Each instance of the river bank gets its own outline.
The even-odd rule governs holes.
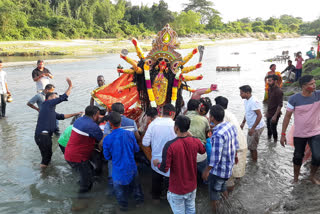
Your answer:
[[[303,64],[302,76],[305,75],[313,75],[315,80],[316,80],[316,89],[319,90],[320,90],[320,59],[312,59],[314,60],[309,60]],[[284,95],[286,100],[292,95],[301,91],[298,81],[293,83],[284,83],[283,88]]]
[[[130,52],[135,51],[134,46],[130,44],[130,39],[105,39],[103,40],[56,40],[34,41],[6,41],[0,42],[0,56],[45,56],[52,55],[56,56],[67,55],[87,55],[107,53],[116,53],[125,48]],[[196,47],[199,45],[212,46],[216,44],[228,43],[235,39],[258,40],[271,40],[287,38],[295,38],[301,36],[295,33],[219,33],[206,35],[199,34],[195,34],[180,38],[181,43],[180,48],[185,49]],[[153,37],[149,37],[139,41],[142,49],[145,51],[150,51]]]

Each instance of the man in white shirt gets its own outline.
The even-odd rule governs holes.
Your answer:
[[[7,81],[7,76],[6,72],[2,70],[3,63],[0,59],[0,92],[1,100],[0,98],[1,111],[0,118],[3,117],[5,117],[6,109],[6,107],[7,95],[11,95],[10,91],[8,90]]]
[[[93,97],[91,97],[90,102],[90,106],[94,106],[93,105],[98,107],[100,109],[100,113],[101,115],[105,115],[106,113],[106,109],[105,107],[100,105],[99,103],[95,101]],[[101,87],[105,85],[105,80],[103,75],[99,75],[98,77],[97,75],[97,82],[98,86],[97,87],[96,86],[94,90]]]
[[[174,129],[174,123],[173,119],[175,116],[175,107],[171,104],[166,104],[163,108],[163,117],[158,117],[150,123],[147,130],[142,142],[143,146],[151,146],[152,151],[151,166],[153,170],[152,173],[152,198],[155,202],[159,202],[161,194],[164,190],[168,190],[169,175],[170,171],[166,173],[163,172],[153,165],[153,160],[158,159],[161,163],[162,159],[162,154],[163,148],[167,142],[173,140],[176,136]]]
[[[252,90],[250,86],[249,85],[246,85],[239,87],[240,91],[240,95],[243,100],[244,98],[245,110],[245,116],[240,126],[242,130],[244,126],[247,121],[248,128],[248,132],[247,139],[248,149],[250,150],[252,159],[255,163],[257,160],[257,148],[259,141],[261,135],[264,129],[265,125],[264,121],[262,119],[262,114],[261,112],[262,106],[260,102],[256,100],[256,98],[252,96]]]

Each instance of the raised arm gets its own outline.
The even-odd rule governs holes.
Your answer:
[[[71,92],[72,86],[72,81],[68,78],[66,78],[66,80],[68,84],[68,88],[65,93],[68,97],[69,96]]]

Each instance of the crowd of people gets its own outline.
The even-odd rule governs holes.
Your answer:
[[[34,138],[42,157],[40,167],[45,170],[51,161],[52,153],[52,134],[60,134],[58,120],[74,117],[70,125],[61,133],[58,143],[66,161],[79,175],[79,197],[84,197],[92,188],[95,176],[99,176],[104,168],[108,168],[108,195],[116,197],[121,211],[128,210],[128,201],[131,194],[134,198],[138,207],[144,203],[144,195],[140,181],[137,164],[149,163],[152,170],[151,177],[152,184],[151,193],[154,203],[159,203],[161,199],[167,198],[173,213],[196,213],[195,197],[198,185],[208,185],[208,194],[212,204],[212,210],[216,213],[218,204],[222,197],[226,199],[235,186],[235,180],[244,177],[247,159],[247,153],[249,149],[252,162],[258,162],[258,150],[259,140],[266,126],[268,139],[276,143],[279,139],[277,128],[283,104],[282,79],[281,73],[276,71],[276,65],[272,64],[265,78],[265,98],[267,109],[264,114],[262,107],[262,103],[254,97],[252,88],[248,85],[239,86],[240,97],[244,100],[245,115],[240,125],[236,116],[228,110],[229,101],[226,97],[220,96],[216,97],[214,106],[209,97],[193,96],[186,104],[187,108],[178,115],[174,106],[169,103],[160,108],[148,108],[145,113],[146,129],[138,128],[135,121],[124,116],[125,110],[122,103],[116,102],[108,109],[98,103],[92,97],[85,111],[68,114],[61,114],[56,112],[56,106],[61,103],[67,101],[73,86],[72,82],[68,77],[66,81],[68,86],[64,94],[60,95],[54,92],[55,86],[49,83],[53,76],[48,69],[44,67],[44,61],[38,60],[36,69],[32,72],[32,77],[36,84],[36,95],[27,102],[28,106],[39,112]],[[284,147],[288,138],[286,133],[290,119],[294,115],[294,129],[293,140],[295,149],[293,158],[294,170],[294,182],[297,182],[307,142],[311,149],[312,155],[310,179],[314,184],[320,184],[315,174],[320,164],[320,116],[319,112],[320,92],[316,90],[316,85],[313,76],[307,75],[301,76],[303,58],[298,53],[295,68],[289,60],[289,66],[284,70],[290,72],[294,70],[302,91],[290,97],[287,105],[282,127],[280,142]],[[2,69],[2,61],[0,61],[0,76],[1,116],[5,117],[6,96],[11,94],[8,89],[6,74]],[[103,87],[105,83],[104,77],[100,74],[97,78],[97,87]],[[246,138],[243,130],[247,123],[248,131]]]

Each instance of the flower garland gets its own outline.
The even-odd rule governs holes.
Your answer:
[[[148,96],[149,96],[149,99],[151,106],[156,108],[157,106],[152,88],[152,86],[150,78],[150,70],[149,72],[150,67],[151,66],[147,65],[147,61],[144,65],[144,71],[146,84]]]
[[[176,73],[175,78],[173,84],[172,91],[171,104],[174,106],[176,106],[177,95],[179,82],[180,81],[181,69],[180,71]]]

